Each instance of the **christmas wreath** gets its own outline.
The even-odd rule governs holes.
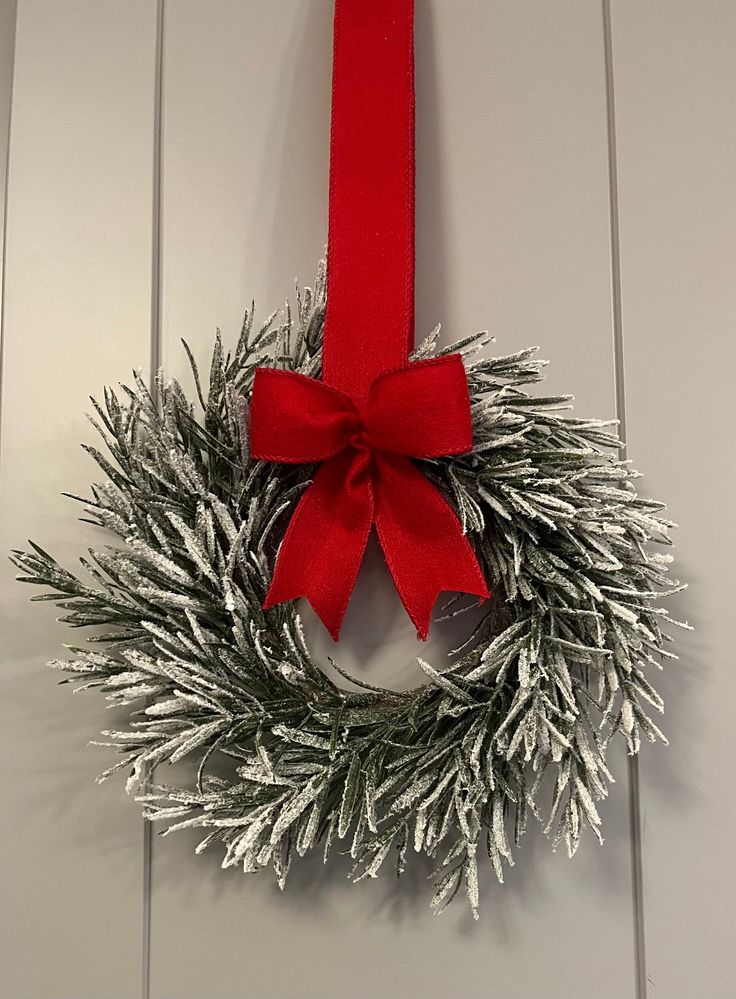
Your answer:
[[[621,735],[631,753],[663,735],[648,714],[663,707],[647,676],[669,653],[661,624],[673,623],[658,601],[666,592],[667,555],[653,553],[649,543],[669,544],[662,505],[636,495],[632,468],[616,457],[617,440],[604,422],[571,418],[567,397],[530,397],[521,386],[541,380],[543,366],[532,349],[501,357],[486,357],[487,337],[476,335],[453,346],[464,358],[472,414],[473,450],[419,461],[417,466],[455,510],[493,595],[471,637],[447,664],[420,662],[427,683],[409,692],[374,688],[339,669],[347,686],[333,683],[310,654],[294,602],[262,609],[284,523],[314,474],[314,466],[254,459],[247,416],[257,367],[265,361],[283,371],[320,378],[326,295],[323,268],[313,289],[297,294],[296,310],[255,329],[250,311],[234,348],[227,353],[218,335],[206,389],[191,358],[198,402],[192,403],[179,383],[159,378],[153,393],[137,375],[133,386],[106,390],[93,419],[110,453],[87,447],[105,477],[85,502],[86,517],[121,540],[80,559],[89,581],[67,570],[39,547],[12,553],[22,580],[50,590],[35,599],[57,601],[70,627],[104,627],[52,665],[84,688],[100,688],[113,705],[130,710],[129,727],[103,733],[120,757],[99,779],[129,770],[127,785],[149,818],[167,823],[166,832],[195,826],[206,834],[198,850],[217,840],[225,846],[224,864],[252,872],[271,864],[282,888],[294,855],[339,844],[354,859],[354,878],[375,877],[392,851],[400,874],[412,849],[437,859],[435,908],[442,908],[464,883],[474,914],[478,906],[477,851],[486,849],[499,880],[531,815],[573,855],[586,825],[600,838],[599,802],[612,778],[604,758],[612,736]],[[189,758],[197,767],[188,786],[161,784],[162,765]],[[446,356],[433,333],[413,354],[416,363]]]
[[[531,815],[573,855],[586,825],[600,838],[597,805],[612,778],[605,761],[611,736],[622,735],[631,753],[663,735],[647,713],[663,707],[646,674],[666,655],[666,556],[652,552],[650,542],[667,544],[669,527],[659,505],[635,494],[633,470],[616,456],[617,441],[605,423],[570,418],[567,398],[530,397],[522,386],[541,380],[542,365],[531,350],[489,359],[482,334],[440,351],[434,333],[414,353],[414,167],[413,12],[411,0],[337,0],[335,22],[329,211],[329,274],[322,267],[314,290],[297,294],[296,310],[255,330],[251,311],[230,353],[217,336],[206,392],[190,351],[197,401],[160,376],[153,392],[140,379],[94,404],[109,455],[88,447],[105,478],[84,502],[87,518],[123,541],[81,558],[88,582],[67,570],[39,547],[12,553],[23,580],[49,589],[37,599],[58,601],[70,626],[102,628],[68,658],[52,663],[85,688],[100,688],[112,704],[131,711],[128,728],[103,733],[121,757],[100,778],[128,769],[127,789],[167,831],[195,827],[225,846],[224,864],[252,872],[271,864],[283,888],[292,858],[320,845],[326,858],[337,841],[352,856],[354,878],[375,877],[393,850],[401,874],[410,848],[437,859],[435,909],[441,909],[464,883],[473,914],[478,910],[478,848],[484,844],[499,880],[512,857],[506,825],[517,843]],[[438,593],[470,594],[485,601],[482,617],[463,646],[444,663],[419,661],[427,683],[410,692],[376,688],[336,668],[348,686],[333,683],[308,651],[294,598],[304,595],[336,638],[373,527],[402,600],[420,636],[425,638]],[[183,787],[161,783],[162,765],[188,759],[197,772]],[[469,605],[456,594],[449,613]]]

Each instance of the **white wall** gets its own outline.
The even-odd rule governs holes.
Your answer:
[[[8,567],[0,579],[3,901],[0,985],[2,999],[235,999],[372,999],[379,997],[550,999],[729,999],[736,991],[729,927],[734,917],[733,808],[729,710],[736,688],[728,627],[734,574],[728,559],[734,487],[732,443],[736,243],[736,5],[730,0],[613,0],[610,11],[595,0],[416,0],[417,148],[417,335],[441,321],[448,339],[488,326],[503,353],[534,342],[550,360],[551,388],[576,393],[579,413],[625,418],[629,457],[647,473],[644,488],[671,501],[682,574],[695,584],[676,607],[698,630],[681,641],[682,660],[661,678],[672,747],[645,751],[638,770],[617,754],[617,783],[603,809],[606,844],[586,843],[572,864],[531,833],[504,888],[487,879],[481,923],[473,926],[461,904],[440,919],[430,917],[422,878],[348,886],[341,870],[303,864],[282,896],[268,878],[220,871],[216,855],[194,858],[188,836],[151,841],[119,784],[94,786],[105,755],[84,745],[109,719],[95,695],[72,698],[43,665],[69,639],[48,606],[30,606]],[[232,337],[252,296],[265,316],[290,293],[295,274],[308,283],[325,244],[332,0],[18,0],[6,225],[0,455],[0,548],[21,547],[29,535],[70,562],[92,538],[60,491],[81,490],[92,472],[77,443],[90,438],[82,416],[89,394],[158,358],[174,375],[184,372],[180,336],[205,357],[217,325]],[[343,643],[374,682],[413,683],[411,630],[377,569],[361,582]],[[10,100],[13,4],[0,0],[0,154]],[[359,618],[362,604],[385,620],[383,643],[369,648]]]

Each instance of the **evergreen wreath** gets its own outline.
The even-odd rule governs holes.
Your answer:
[[[137,374],[132,387],[106,389],[93,421],[112,457],[86,447],[106,477],[83,502],[87,519],[117,536],[124,547],[106,546],[79,560],[91,583],[63,568],[39,546],[11,553],[22,580],[51,590],[33,599],[56,601],[70,627],[104,626],[65,659],[50,663],[83,688],[100,688],[110,703],[130,710],[129,728],[102,733],[121,758],[97,779],[128,769],[127,791],[143,804],[145,817],[167,823],[166,833],[193,826],[206,831],[197,851],[218,840],[225,846],[224,864],[252,872],[271,864],[282,888],[292,859],[321,844],[326,858],[338,839],[354,860],[353,878],[375,877],[393,850],[400,875],[410,848],[437,859],[434,910],[442,909],[464,883],[474,916],[478,911],[477,847],[486,848],[499,882],[531,815],[573,855],[586,825],[601,839],[597,805],[613,778],[604,760],[611,737],[620,735],[633,755],[642,740],[665,740],[647,712],[664,707],[647,674],[673,655],[662,627],[675,623],[657,601],[680,588],[666,583],[668,555],[651,552],[649,543],[670,544],[662,504],[638,497],[632,484],[637,474],[618,456],[610,422],[571,418],[568,397],[533,398],[521,386],[541,381],[543,364],[531,348],[502,358],[482,356],[489,339],[481,333],[439,351],[436,331],[415,351],[414,359],[463,351],[470,391],[475,445],[471,453],[419,463],[455,507],[491,585],[492,599],[473,634],[442,668],[419,659],[427,683],[408,693],[373,687],[335,667],[351,687],[338,687],[315,663],[304,639],[296,605],[261,608],[285,520],[310,478],[310,468],[253,461],[248,450],[248,400],[256,365],[267,363],[319,377],[326,277],[321,266],[314,291],[297,289],[295,313],[275,314],[257,331],[250,310],[231,354],[217,335],[206,394],[188,347],[201,416],[178,383],[159,376],[153,393]],[[156,783],[161,765],[188,758],[197,764],[189,787]],[[541,804],[543,775],[554,775],[551,802]]]

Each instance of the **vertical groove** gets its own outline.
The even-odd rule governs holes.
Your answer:
[[[610,229],[610,246],[615,402],[621,440],[620,457],[625,460],[627,456],[627,435],[624,344],[622,316],[618,182],[613,50],[610,0],[602,0],[607,128]],[[632,901],[636,986],[636,999],[646,999],[647,988],[644,907],[639,767],[637,756],[628,756],[630,841],[632,881]]]
[[[10,149],[15,63],[15,53],[17,30],[17,2],[11,19],[12,25],[12,36],[10,40],[11,52],[9,71],[8,103],[5,136],[6,145],[4,155],[4,181],[0,204],[2,215],[1,221],[0,264],[0,449],[2,445],[2,411],[4,346],[5,342],[5,305],[6,283],[7,235],[9,194]],[[0,115],[4,114],[4,109],[0,109]]]
[[[164,38],[164,0],[157,0],[156,13],[153,118],[151,274],[150,349],[149,358],[149,387],[155,401],[158,395],[156,377],[161,363],[161,234],[162,180],[161,163],[162,141],[163,50]],[[141,999],[150,999],[151,939],[151,916],[153,833],[151,821],[143,819],[142,947],[141,962]],[[144,781],[144,790],[150,775],[146,773]]]
[[[164,0],[157,0],[154,101],[153,154],[152,173],[153,177],[152,204],[152,250],[151,273],[151,324],[150,347],[150,383],[152,392],[156,394],[156,377],[161,361],[161,230],[162,174],[161,168],[162,154],[163,52],[164,28]]]

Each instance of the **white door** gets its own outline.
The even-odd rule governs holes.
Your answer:
[[[481,921],[474,925],[461,902],[433,919],[421,875],[349,885],[340,865],[302,864],[283,895],[269,877],[221,871],[217,855],[193,856],[193,836],[152,838],[119,782],[93,784],[108,757],[85,743],[111,722],[96,694],[72,697],[43,664],[74,638],[3,569],[0,602],[3,884],[2,999],[376,999],[380,997],[550,999],[730,999],[735,996],[732,726],[736,679],[730,632],[733,592],[733,383],[736,306],[736,3],[717,0],[417,0],[417,333],[422,336],[441,320],[447,339],[489,327],[502,353],[539,343],[554,391],[575,393],[579,414],[621,419],[630,457],[645,473],[644,491],[668,500],[677,531],[678,573],[693,586],[674,606],[697,630],[679,639],[680,659],[661,676],[670,749],[645,747],[639,765],[615,754],[616,784],[603,808],[605,845],[586,842],[573,862],[530,832],[504,887],[485,877]],[[294,276],[309,284],[326,241],[332,4],[324,0],[17,0],[0,0],[0,184],[5,185],[0,466],[0,547],[7,551],[33,538],[70,563],[95,537],[60,492],[84,490],[92,468],[77,444],[92,438],[83,417],[88,395],[159,363],[176,376],[184,373],[183,336],[204,359],[218,327],[232,338],[252,297],[264,318],[291,293]],[[344,638],[371,680],[399,685],[413,682],[411,628],[369,575],[360,585],[363,604],[382,617],[380,643],[354,612]]]

